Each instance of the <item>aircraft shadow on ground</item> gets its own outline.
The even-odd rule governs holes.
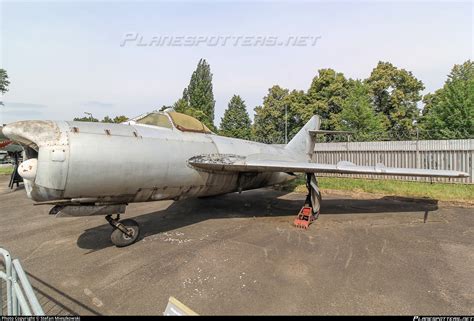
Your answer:
[[[236,193],[200,199],[188,199],[172,203],[168,208],[132,217],[141,225],[140,239],[149,236],[170,231],[210,219],[220,219],[239,218],[295,216],[303,204],[305,198],[291,199],[280,198],[287,192],[270,190],[244,192],[241,196]],[[438,209],[437,200],[404,198],[387,196],[375,199],[352,199],[348,198],[338,199],[324,199],[324,194],[321,210],[321,215],[367,214],[382,214],[393,215],[410,212],[418,212],[426,220],[428,212]],[[98,250],[113,246],[109,236],[113,228],[108,224],[104,224],[84,231],[78,238],[77,245],[81,248],[93,250]]]

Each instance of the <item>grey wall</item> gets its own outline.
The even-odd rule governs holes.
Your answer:
[[[313,162],[335,164],[342,160],[350,161],[358,165],[374,165],[377,163],[382,163],[388,167],[398,167],[453,170],[463,171],[469,173],[470,177],[461,179],[439,178],[432,179],[428,178],[403,177],[399,176],[358,175],[322,174],[319,176],[339,176],[365,178],[396,179],[406,180],[435,181],[474,184],[474,171],[473,167],[474,157],[474,139],[466,139],[464,140],[441,140],[407,141],[363,142],[325,143],[316,143],[314,151],[313,158]]]

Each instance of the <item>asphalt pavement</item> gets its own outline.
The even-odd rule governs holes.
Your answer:
[[[99,315],[122,314],[162,314],[171,295],[200,314],[400,314],[421,315],[474,313],[474,208],[441,207],[434,201],[414,201],[388,197],[358,200],[348,196],[324,196],[320,218],[306,231],[291,226],[305,195],[278,191],[269,188],[211,198],[131,204],[123,217],[134,218],[142,226],[139,242],[125,248],[116,248],[110,241],[111,228],[103,217],[75,218],[58,218],[48,215],[51,206],[33,206],[22,188],[14,191],[7,190],[8,176],[0,176],[0,245],[21,261],[36,291],[45,311],[49,314],[90,314]]]

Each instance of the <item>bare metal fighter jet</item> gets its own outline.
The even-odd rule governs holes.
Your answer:
[[[307,175],[310,199],[314,213],[319,212],[321,199],[315,175],[319,173],[364,173],[390,175],[454,177],[467,177],[467,173],[454,171],[398,168],[389,168],[382,165],[372,166],[360,166],[347,162],[341,162],[336,165],[314,163],[310,161],[314,146],[314,134],[319,127],[319,118],[314,115],[286,146],[276,146],[220,136],[212,133],[204,124],[189,116],[171,111],[167,112],[153,112],[121,124],[95,123],[63,121],[21,121],[9,124],[3,128],[3,134],[24,147],[24,161],[18,170],[25,182],[25,188],[29,197],[40,204],[55,205],[49,213],[58,216],[80,216],[103,215],[114,228],[110,238],[116,246],[126,246],[136,241],[139,234],[139,225],[131,219],[120,220],[119,215],[124,213],[127,203],[209,196],[258,188],[281,183],[293,178],[293,173],[301,172]]]

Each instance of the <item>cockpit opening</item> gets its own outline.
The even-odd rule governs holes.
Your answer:
[[[166,114],[159,112],[152,112],[141,118],[135,121],[138,122],[136,123],[155,126],[160,127],[168,128],[172,129],[172,125],[169,118]]]
[[[185,132],[212,133],[212,131],[205,125],[202,122],[191,116],[173,111],[159,112],[155,111],[140,117],[135,118],[134,121],[139,124],[149,125],[154,126],[165,128],[170,128],[170,129],[174,127],[179,130]]]
[[[167,112],[176,128],[182,131],[196,132],[205,133],[211,133],[211,130],[208,129],[206,125],[205,125],[200,121],[193,117],[188,115],[172,111]]]

